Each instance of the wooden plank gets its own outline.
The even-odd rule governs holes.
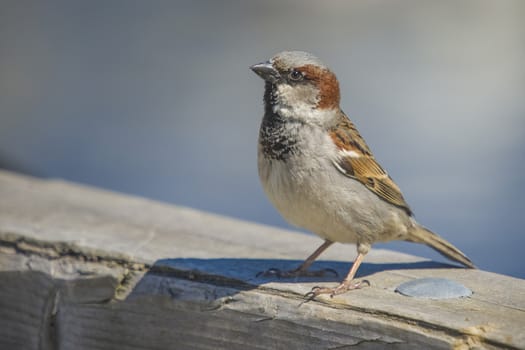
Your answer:
[[[461,269],[386,250],[372,250],[359,272],[359,276],[370,281],[372,286],[332,298],[323,296],[314,301],[302,304],[304,294],[317,284],[335,285],[340,277],[284,279],[256,278],[257,272],[273,267],[287,269],[295,266],[321,243],[316,237],[254,224],[188,209],[58,181],[44,181],[0,171],[0,348],[19,349],[219,349],[265,349],[374,348],[387,346],[400,349],[441,348],[525,348],[525,281],[482,271]],[[468,298],[445,300],[425,300],[398,295],[394,290],[401,283],[415,278],[428,276],[453,279],[473,290],[474,294]],[[348,245],[334,245],[313,268],[334,268],[342,277],[355,255],[355,248]]]

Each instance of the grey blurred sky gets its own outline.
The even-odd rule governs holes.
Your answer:
[[[422,1],[368,0],[356,1],[45,1],[5,0],[0,2],[0,166],[40,176],[62,178],[272,225],[288,227],[265,198],[258,181],[256,166],[256,142],[262,110],[263,84],[247,67],[285,49],[309,50],[331,66],[341,82],[343,109],[350,115],[384,167],[399,184],[420,222],[436,231],[467,253],[481,268],[524,278],[525,166],[525,0]],[[393,243],[379,246],[443,260],[426,247],[404,243]]]

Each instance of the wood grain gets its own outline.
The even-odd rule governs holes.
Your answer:
[[[315,237],[240,221],[188,209],[58,181],[45,181],[0,171],[0,349],[341,349],[362,349],[385,348],[414,349],[525,348],[525,281],[483,271],[463,269],[385,250],[372,251],[360,270],[360,277],[370,281],[372,286],[332,298],[322,297],[304,304],[303,295],[315,285],[335,285],[340,277],[286,279],[256,278],[257,272],[273,267],[285,269],[294,267],[321,242]],[[473,290],[473,297],[447,300],[426,300],[406,297],[393,292],[399,284],[415,278],[432,276],[453,279]],[[354,255],[354,247],[334,245],[313,268],[333,268],[343,277]]]

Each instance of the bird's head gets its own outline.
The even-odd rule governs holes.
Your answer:
[[[304,121],[315,122],[315,118],[319,118],[326,113],[315,113],[334,110],[338,110],[340,98],[339,85],[336,77],[323,62],[311,54],[301,51],[284,51],[274,56],[268,61],[254,65],[250,67],[255,73],[265,80],[265,102],[267,111],[278,114],[284,118],[305,119]]]

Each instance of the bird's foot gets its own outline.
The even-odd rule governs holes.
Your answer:
[[[336,295],[342,294],[348,291],[356,289],[360,289],[366,286],[370,286],[370,282],[368,280],[358,281],[360,282],[347,281],[345,280],[338,286],[334,288],[323,287],[317,286],[313,287],[311,291],[305,294],[305,298],[309,301],[315,299],[318,295],[325,294],[329,294],[331,298]]]
[[[334,269],[328,268],[320,270],[306,270],[298,268],[293,270],[285,271],[275,268],[271,268],[267,270],[257,273],[256,277],[273,277],[282,278],[305,277],[324,277],[328,275],[332,275],[337,278],[338,274]]]

